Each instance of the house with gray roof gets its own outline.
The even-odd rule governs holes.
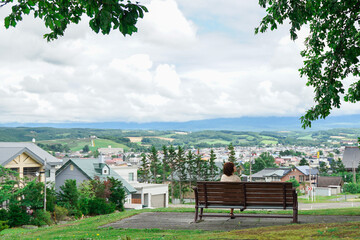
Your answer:
[[[26,178],[31,179],[38,178],[38,180],[44,182],[45,180],[45,174],[41,174],[46,172],[46,181],[49,182],[50,181],[55,182],[55,174],[56,168],[62,166],[62,160],[56,158],[44,150],[39,147],[35,143],[29,142],[0,142],[0,163],[3,167],[12,169],[14,171],[18,172],[20,178]]]
[[[97,177],[102,180],[106,180],[109,177],[113,177],[121,181],[123,185],[125,190],[131,199],[131,194],[136,192],[136,189],[129,184],[129,183],[113,170],[104,162],[101,156],[98,158],[84,158],[82,159],[78,158],[74,158],[67,160],[65,164],[61,168],[56,171],[56,176],[55,187],[56,191],[60,191],[60,186],[62,186],[67,179],[72,179],[76,181],[78,185],[84,181],[93,179]]]
[[[346,170],[348,171],[352,171],[355,167],[355,171],[357,170],[360,162],[360,151],[359,147],[345,147],[345,151],[344,152],[342,161]]]
[[[276,182],[281,181],[282,178],[291,171],[291,168],[266,168],[252,175],[252,177],[251,177],[253,182]]]

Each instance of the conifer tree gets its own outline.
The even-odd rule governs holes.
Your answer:
[[[180,200],[182,203],[183,199],[183,194],[184,190],[183,188],[183,184],[186,180],[186,169],[184,151],[182,147],[178,145],[178,149],[176,157],[176,172],[179,179],[179,190]]]
[[[156,146],[152,146],[150,153],[149,159],[150,161],[150,171],[152,175],[153,183],[157,183],[157,176],[159,165],[158,153],[155,147]]]
[[[142,156],[140,168],[138,171],[139,177],[141,178],[142,182],[144,182],[148,183],[149,181],[149,163],[147,158],[144,152],[140,155]]]
[[[162,175],[163,179],[162,182],[164,183],[166,180],[169,169],[168,160],[168,150],[166,146],[164,144],[162,148],[163,152],[162,167]]]
[[[217,176],[217,174],[219,170],[215,163],[216,158],[216,154],[214,152],[212,148],[210,152],[209,167],[209,180],[214,180],[212,181],[216,180]]]
[[[176,168],[176,152],[173,146],[171,144],[168,150],[168,163],[170,171],[171,190],[171,201],[174,202],[174,175]]]
[[[187,155],[186,156],[186,167],[189,177],[190,189],[192,185],[192,181],[194,181],[194,175],[195,177],[197,173],[196,172],[194,157],[194,156],[191,150],[189,150]]]
[[[229,156],[228,161],[234,163],[236,162],[235,152],[234,147],[231,142],[228,147],[229,153],[228,152]]]
[[[205,170],[204,167],[204,160],[203,162],[202,158],[200,154],[197,154],[195,157],[195,164],[196,168],[195,168],[197,172],[197,180],[201,180],[199,181],[205,180],[205,176],[203,175],[207,174],[206,168]]]

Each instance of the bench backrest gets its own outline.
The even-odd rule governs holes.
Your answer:
[[[293,183],[283,182],[197,182],[197,200],[199,205],[212,206],[240,206],[257,208],[255,207],[282,208],[292,208],[297,201],[297,195],[291,184]]]

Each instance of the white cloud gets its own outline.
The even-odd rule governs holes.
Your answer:
[[[62,38],[50,43],[43,40],[42,36],[46,31],[41,22],[28,17],[16,29],[5,30],[0,27],[0,46],[2,50],[0,57],[0,112],[0,122],[13,122],[114,121],[182,121],[221,117],[262,116],[300,116],[312,103],[313,93],[311,88],[305,86],[306,79],[300,79],[298,71],[302,63],[299,54],[306,31],[299,33],[299,41],[295,42],[290,41],[288,30],[282,28],[277,31],[254,36],[253,29],[258,23],[264,12],[255,2],[229,0],[219,5],[218,1],[160,0],[152,0],[147,3],[150,12],[143,19],[139,20],[139,33],[125,39],[117,30],[106,36],[98,35],[90,30],[86,19],[78,25],[72,25]],[[346,103],[340,112],[351,113],[360,112],[360,108]]]
[[[173,47],[183,47],[196,41],[196,29],[193,23],[185,18],[183,14],[179,9],[177,4],[175,0],[152,0],[148,6],[147,5],[149,12],[144,19],[145,20],[139,22],[139,31],[140,35],[144,40],[145,42],[150,41],[164,46]]]

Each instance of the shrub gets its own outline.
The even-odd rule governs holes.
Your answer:
[[[89,204],[90,198],[83,197],[85,198],[80,198],[79,202],[79,206],[80,210],[84,215],[88,215],[89,213]]]
[[[113,203],[107,203],[105,199],[101,198],[95,198],[89,200],[89,214],[92,215],[96,215],[107,214],[111,213],[115,211],[116,205]]]
[[[9,220],[8,222],[9,226],[13,227],[18,226],[25,225],[29,224],[30,216],[26,213],[25,209],[15,204],[10,204],[8,214]]]
[[[36,179],[32,181],[27,183],[23,189],[22,192],[22,197],[20,201],[20,203],[23,207],[27,207],[34,210],[37,209],[42,209],[44,206],[44,197],[43,193],[44,187],[44,183],[40,182],[36,182]]]
[[[51,213],[43,210],[37,209],[33,215],[33,217],[30,222],[33,225],[41,226],[46,225],[51,225],[53,223],[51,217]]]
[[[68,217],[69,212],[66,208],[56,205],[55,204],[54,211],[55,219],[56,221],[60,221],[64,220],[67,215]]]
[[[56,211],[54,210],[56,199],[56,193],[54,187],[55,186],[52,186],[47,188],[46,199],[46,210],[52,212]]]
[[[299,182],[295,179],[291,179],[285,182],[291,182],[293,187],[296,188],[300,186]]]
[[[0,221],[4,221],[8,220],[9,216],[8,211],[4,209],[0,209]]]
[[[70,216],[74,216],[76,219],[81,218],[83,214],[82,213],[80,210],[76,209],[69,209],[69,214]]]
[[[60,186],[60,191],[58,194],[58,204],[69,209],[78,209],[78,202],[79,194],[76,183],[76,180],[71,179],[67,179],[64,184],[65,185]]]
[[[8,224],[7,226],[7,221],[0,221],[0,232],[5,229],[9,228]]]
[[[360,184],[352,183],[347,183],[349,184],[345,184],[344,187],[344,192],[347,192],[353,194],[360,193]]]
[[[124,211],[124,204],[126,195],[125,190],[123,186],[121,181],[112,177],[107,179],[110,181],[111,185],[110,189],[111,193],[108,200],[116,205],[116,209],[120,211]]]

